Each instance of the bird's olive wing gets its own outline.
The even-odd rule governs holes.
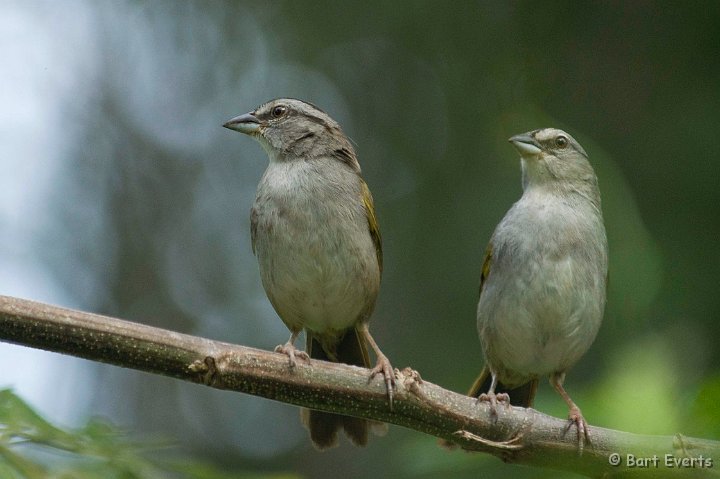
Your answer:
[[[374,208],[373,199],[370,191],[366,183],[361,178],[362,195],[362,199],[368,222],[369,232],[373,241],[376,251],[377,259],[380,271],[382,272],[383,265],[382,244],[381,236]]]
[[[251,228],[251,242],[253,254],[257,253],[256,252],[256,241],[258,222],[258,214],[255,208],[253,207],[250,212]]]
[[[490,271],[492,259],[493,246],[491,241],[488,245],[485,254],[482,267],[480,281],[479,294],[481,295],[486,281],[488,277]]]

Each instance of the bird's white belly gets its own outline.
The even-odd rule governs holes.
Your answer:
[[[289,245],[276,244],[268,254],[271,258],[266,261],[260,261],[260,268],[264,286],[272,303],[285,323],[292,329],[306,328],[319,333],[344,330],[354,325],[375,299],[375,292],[366,290],[366,282],[362,278],[365,268],[358,257],[342,257],[342,254],[325,254]]]
[[[271,162],[258,187],[258,193],[253,211],[255,253],[258,259],[263,286],[276,311],[287,326],[294,332],[305,328],[321,335],[330,335],[341,332],[368,318],[372,312],[379,289],[380,273],[376,248],[369,231],[367,214],[362,202],[360,181],[355,171],[338,167],[333,163],[336,159],[318,160],[312,161]]]
[[[343,331],[371,315],[379,289],[380,277],[377,253],[368,229],[365,214],[339,220],[339,214],[336,210],[311,206],[294,210],[272,205],[257,212],[256,249],[263,285],[271,302],[281,318],[291,330],[296,331],[305,328],[317,333],[326,334]]]
[[[542,376],[566,370],[584,354],[592,343],[600,326],[601,312],[598,308],[597,292],[578,278],[576,264],[571,256],[562,260],[527,262],[524,267],[529,268],[518,280],[508,282],[504,291],[493,289],[492,285],[484,292],[478,307],[479,324],[481,337],[488,361],[506,384],[526,382],[529,377]]]

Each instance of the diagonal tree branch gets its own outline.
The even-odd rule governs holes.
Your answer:
[[[572,471],[590,476],[629,477],[636,475],[659,477],[720,477],[720,442],[681,436],[647,436],[590,426],[591,445],[579,457],[573,432],[565,434],[567,420],[550,417],[534,410],[514,407],[499,410],[496,422],[491,419],[487,405],[422,380],[410,369],[397,372],[397,389],[391,411],[388,405],[383,382],[380,378],[368,382],[369,372],[363,368],[314,360],[309,362],[299,361],[296,368],[290,369],[285,355],[201,338],[96,314],[71,310],[12,297],[0,296],[0,340],[204,384],[214,388],[238,391],[305,407],[383,421],[412,429],[456,443],[466,450],[486,452],[497,456],[508,462]],[[649,458],[650,466],[642,468],[629,466],[630,457]],[[657,457],[657,465],[652,464],[652,457]],[[610,464],[619,457],[618,465]]]

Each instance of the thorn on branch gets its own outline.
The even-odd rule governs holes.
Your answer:
[[[406,390],[418,397],[425,399],[426,395],[422,389],[423,381],[419,373],[408,366],[401,371],[395,368],[395,374],[398,379],[401,379]]]
[[[507,451],[516,451],[521,449],[525,446],[522,443],[523,434],[519,433],[512,438],[506,441],[493,441],[474,434],[465,430],[459,430],[452,434],[460,439],[473,442],[477,442],[492,449],[497,449]]]
[[[187,367],[192,372],[198,374],[201,383],[208,386],[213,386],[217,370],[217,369],[214,357],[208,356],[201,360],[196,360]]]

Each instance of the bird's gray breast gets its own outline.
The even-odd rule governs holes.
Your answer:
[[[532,377],[566,370],[584,354],[596,336],[604,311],[607,265],[607,246],[601,214],[588,202],[570,202],[548,195],[531,196],[525,195],[511,209],[498,226],[492,238],[493,250],[491,267],[478,304],[478,328],[487,360],[507,383],[521,383]]]
[[[344,330],[371,313],[378,293],[380,277],[376,254],[370,234],[361,195],[361,184],[356,173],[343,165],[329,160],[271,162],[259,184],[255,203],[253,207],[255,247],[264,288],[277,312],[291,330],[306,328],[315,332],[332,334]]]

